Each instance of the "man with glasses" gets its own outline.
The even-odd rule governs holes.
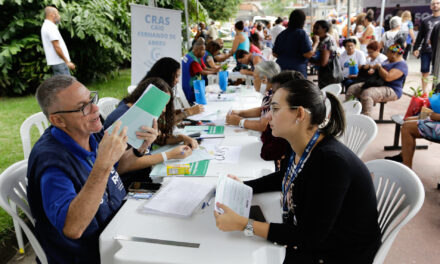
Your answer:
[[[432,15],[424,19],[420,25],[420,29],[418,34],[414,45],[413,52],[414,56],[419,57],[420,55],[421,61],[422,85],[423,93],[427,93],[428,78],[430,73],[430,65],[432,57],[432,48],[429,42],[432,30],[440,21],[440,0],[431,0],[431,5]]]
[[[132,149],[126,150],[127,143],[126,126],[119,132],[121,125],[120,121],[111,134],[103,133],[97,105],[98,97],[97,92],[91,92],[73,77],[65,75],[58,75],[44,81],[37,89],[36,97],[41,108],[51,124],[33,147],[28,163],[28,181],[27,192],[30,208],[35,221],[35,233],[47,256],[49,263],[99,263],[98,237],[101,232],[120,208],[126,194],[119,174],[143,167],[142,158],[137,158]],[[157,137],[157,122],[152,128],[143,126],[137,136],[145,141],[140,149],[146,149]]]

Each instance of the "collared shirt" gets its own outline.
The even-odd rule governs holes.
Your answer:
[[[69,206],[71,202],[78,194],[75,189],[73,183],[63,170],[57,167],[49,167],[42,175],[40,183],[43,207],[47,217],[53,226],[62,234]],[[90,152],[80,146],[66,133],[60,129],[52,126],[51,132],[52,136],[69,150],[82,164],[88,171],[90,174],[97,155],[98,143],[94,137],[90,135],[89,142],[91,150]],[[113,168],[109,176],[109,184],[114,184],[118,190],[123,190],[124,188],[123,184],[114,168]],[[103,200],[100,202],[111,200],[107,192],[103,196]]]

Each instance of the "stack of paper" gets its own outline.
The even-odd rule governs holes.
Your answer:
[[[252,198],[252,188],[238,181],[228,177],[225,175],[221,175],[218,180],[215,199],[215,203],[219,202],[220,203],[225,205],[232,209],[236,213],[244,217],[249,217],[250,210]],[[220,213],[224,213],[222,209],[216,206],[214,209]]]
[[[161,188],[159,192],[154,195],[153,198],[144,205],[144,211],[149,213],[182,217],[190,217],[196,209],[200,208],[204,201],[208,201],[212,198],[215,188],[215,184],[204,182],[197,182],[188,179],[173,177],[166,185]]]

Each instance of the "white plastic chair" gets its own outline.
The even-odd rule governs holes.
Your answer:
[[[134,91],[137,86],[135,85],[131,85],[127,87],[127,91],[129,95],[130,94]]]
[[[335,83],[336,84],[331,84],[323,88],[322,87],[322,91],[328,92],[331,93],[337,97],[341,92],[342,91],[342,87],[341,84]]]
[[[362,109],[362,105],[359,101],[355,100],[350,100],[343,103],[342,104],[344,111],[346,115],[352,114],[356,114],[357,115],[361,113]]]
[[[105,120],[109,114],[114,110],[115,110],[120,101],[120,100],[117,99],[112,97],[103,97],[105,98],[100,98],[98,102],[99,111],[101,115]]]
[[[376,136],[377,132],[377,126],[373,119],[367,116],[363,115],[346,115],[346,128],[344,134],[338,139],[342,142],[350,149],[360,158],[361,158],[366,149]]]
[[[365,163],[372,175],[378,202],[379,219],[378,220],[382,236],[382,244],[376,254],[373,264],[382,264],[393,242],[401,228],[411,220],[417,213],[423,205],[425,194],[423,185],[417,175],[411,169],[400,163],[389,160],[375,160]]]
[[[267,47],[262,50],[262,55],[264,59],[268,61],[272,59],[272,49]]]
[[[30,133],[32,126],[36,126],[41,136],[46,128],[49,127],[49,123],[46,117],[43,113],[44,112],[39,112],[32,115],[25,120],[22,124],[20,128],[20,134],[22,142],[23,147],[24,159],[28,159],[31,151],[31,137]]]
[[[26,188],[27,160],[23,160],[18,162],[17,162],[6,169],[0,176],[0,206],[12,217],[14,221],[18,223],[19,227],[16,231],[22,228],[24,232],[41,263],[47,264],[47,258],[40,244],[36,238],[32,230],[20,216],[17,212],[17,206],[22,210],[33,226],[35,222],[33,218],[27,201]]]

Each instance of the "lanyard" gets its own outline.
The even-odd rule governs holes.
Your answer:
[[[292,169],[293,162],[295,157],[295,153],[293,152],[290,158],[287,170],[283,180],[282,190],[283,196],[283,209],[284,213],[287,213],[288,211],[286,204],[287,197],[287,193],[289,190],[291,186],[293,181],[301,170],[304,165],[306,160],[307,160],[312,148],[315,144],[321,133],[317,130],[311,139],[308,143],[298,163],[295,167],[294,169],[288,185],[287,184],[287,189],[285,186]]]

